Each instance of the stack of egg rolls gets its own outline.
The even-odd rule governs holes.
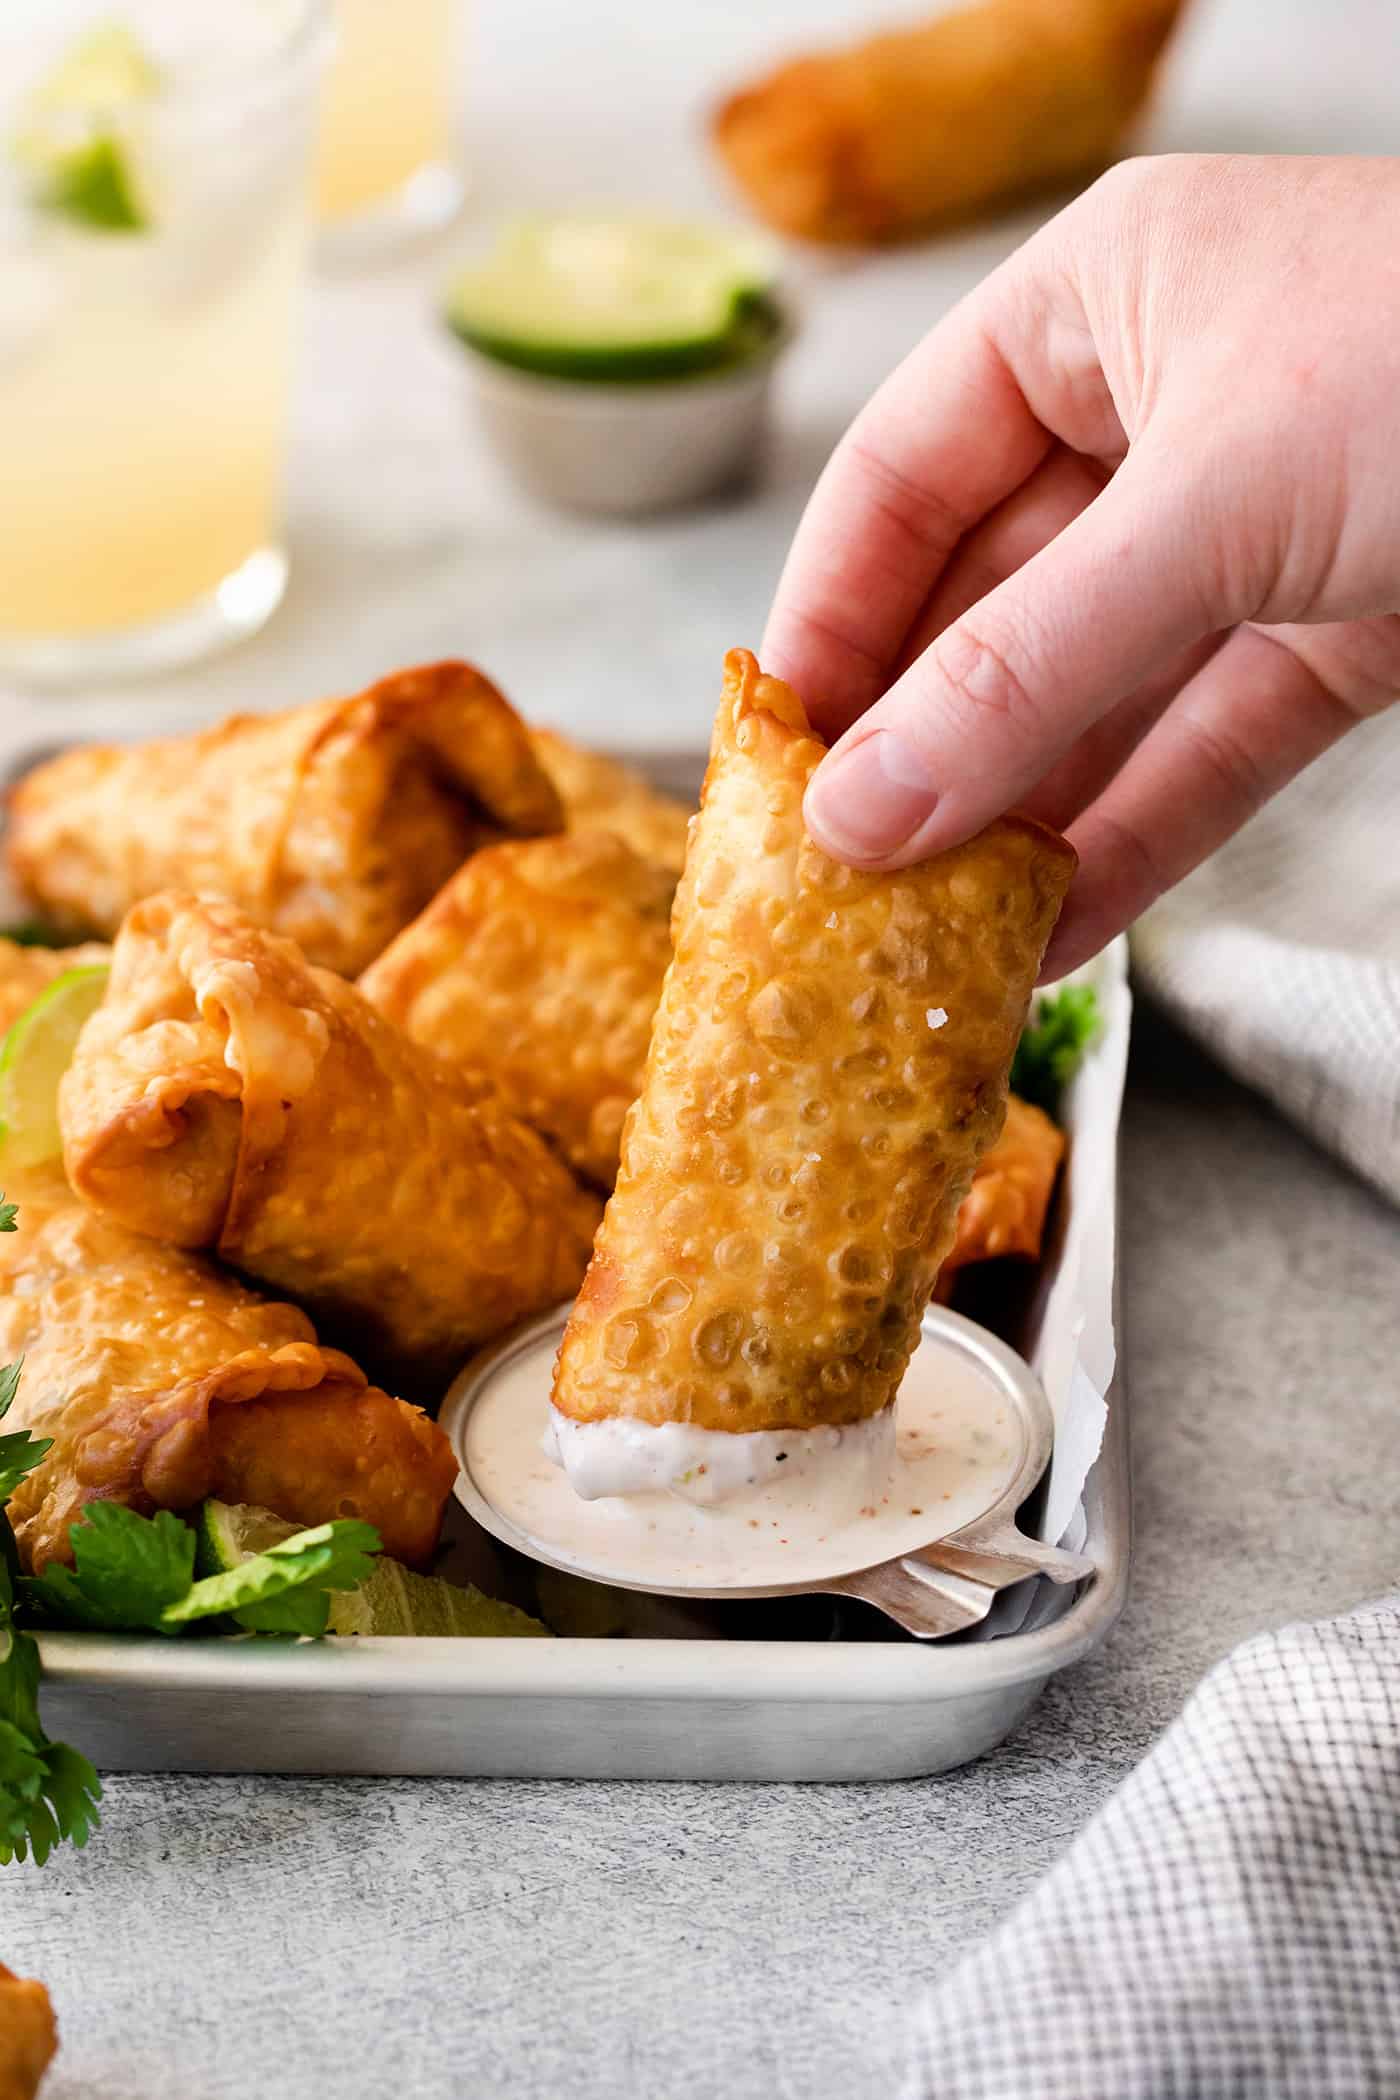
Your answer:
[[[232,1267],[295,1298],[333,1335],[413,1394],[435,1399],[472,1349],[578,1287],[600,1208],[482,1075],[455,1068],[402,1035],[346,980],[308,963],[294,943],[259,929],[232,904],[168,892],[134,907],[118,933],[105,1001],[85,1026],[59,1094],[66,1171],[77,1196],[129,1230],[182,1248],[211,1250]]]
[[[564,822],[560,800],[513,708],[483,675],[464,663],[447,662],[393,674],[354,698],[321,701],[278,713],[236,717],[209,731],[131,746],[82,746],[32,770],[12,792],[7,847],[10,874],[34,908],[60,931],[111,937],[128,908],[165,887],[210,893],[235,901],[256,924],[295,938],[311,961],[354,976],[418,913],[471,852],[491,839],[556,832]]]

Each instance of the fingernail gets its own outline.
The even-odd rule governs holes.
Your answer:
[[[927,821],[938,801],[937,791],[917,753],[894,730],[875,730],[848,751],[825,759],[807,791],[805,810],[807,825],[818,843],[860,859],[872,859],[897,850]]]

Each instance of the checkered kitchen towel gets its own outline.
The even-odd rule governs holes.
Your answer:
[[[914,2061],[903,2100],[1398,2100],[1400,2075],[1400,1594],[1345,1617],[1254,1638],[1213,1670],[1169,1732],[1022,1906],[916,2009]]]
[[[917,2007],[907,2100],[1400,2100],[1400,1595],[1321,1625],[1293,1627],[1252,1640],[1213,1670],[1173,1727],[1025,1903]],[[1257,817],[1238,838],[1150,913],[1133,935],[1136,975],[1220,1060],[1393,1199],[1400,1200],[1400,708],[1355,734]]]
[[[1226,1066],[1392,1199],[1400,1200],[1400,707],[1355,731],[1260,813],[1245,830],[1147,915],[1132,935],[1137,979]]]

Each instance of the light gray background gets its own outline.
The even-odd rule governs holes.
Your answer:
[[[665,2096],[721,2100],[886,2093],[898,2052],[897,2005],[1024,1892],[1152,1739],[1211,1660],[1255,1628],[1344,1606],[1395,1581],[1396,1488],[1377,1461],[1393,1444],[1400,1222],[1148,1016],[1130,1072],[1124,1155],[1125,1342],[1133,1401],[1138,1537],[1134,1601],[1107,1652],[1058,1684],[1001,1754],[945,1779],[880,1787],[794,1788],[130,1778],[109,1781],[104,1828],[87,1852],[0,1877],[0,1958],[50,1981],[66,2042],[47,2100],[328,2100]],[[756,639],[787,535],[825,451],[862,396],[938,312],[1029,228],[1027,218],[895,259],[799,266],[807,328],[785,374],[781,434],[756,498],[647,528],[592,528],[540,514],[505,486],[462,426],[453,359],[423,317],[451,244],[377,276],[315,286],[291,474],[292,593],[280,618],[252,647],[159,689],[58,701],[0,689],[0,753],[101,728],[118,735],[352,686],[396,663],[455,649],[480,659],[528,711],[605,740],[689,748],[705,735],[722,649]],[[694,118],[717,89],[793,38],[876,12],[833,0],[668,0],[648,12],[611,0],[482,0],[467,72],[479,218],[504,206],[573,196],[714,202]],[[1395,150],[1393,0],[1202,0],[1181,42],[1150,142],[1163,148]]]

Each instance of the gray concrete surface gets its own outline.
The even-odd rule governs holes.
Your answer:
[[[1343,1607],[1400,1579],[1395,1444],[1400,1219],[1149,1016],[1138,1031],[1125,1128],[1125,1325],[1132,1395],[1138,1535],[1134,1599],[1104,1654],[1059,1682],[1002,1752],[945,1779],[874,1787],[771,1788],[127,1777],[109,1782],[105,1827],[88,1850],[0,1880],[0,1957],[50,1981],[66,2043],[45,2100],[366,2100],[389,2091],[399,2100],[764,2100],[813,2095],[866,2100],[891,2092],[899,2056],[899,2004],[1019,1898],[1149,1745],[1214,1658],[1255,1628]]]

